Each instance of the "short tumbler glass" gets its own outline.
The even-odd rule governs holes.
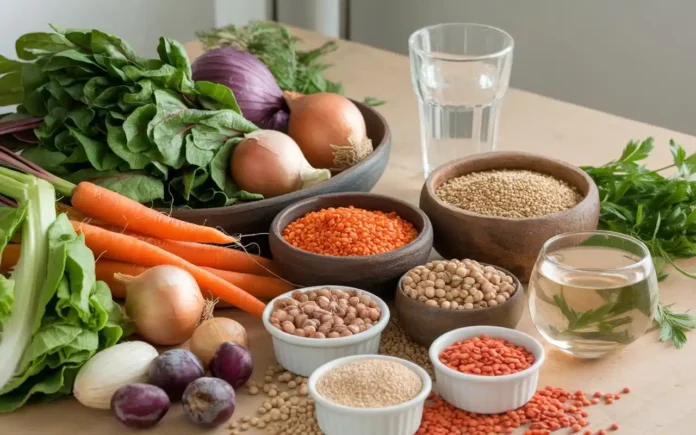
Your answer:
[[[509,85],[514,43],[513,38],[503,30],[479,24],[453,23],[430,26],[414,32],[409,39],[412,82],[419,103],[422,159],[426,179],[433,169],[447,162],[476,153],[495,150],[501,103]]]
[[[564,352],[583,358],[595,358],[629,344],[638,339],[651,324],[657,307],[658,297],[658,284],[652,258],[645,244],[634,238],[623,234],[606,231],[595,231],[562,234],[547,241],[539,255],[529,282],[529,305],[532,321],[539,332],[547,341]]]

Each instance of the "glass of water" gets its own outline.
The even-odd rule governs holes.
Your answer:
[[[546,242],[539,255],[529,283],[529,305],[531,317],[536,328],[547,341],[564,352],[583,358],[595,358],[631,343],[639,338],[651,324],[658,304],[658,284],[651,256],[645,243],[626,235],[605,231],[562,234]]]
[[[513,38],[503,30],[480,24],[453,23],[430,26],[417,31],[410,36],[409,45],[412,81],[419,103],[422,159],[426,179],[433,169],[447,162],[476,153],[494,150],[501,104],[509,85],[514,43]]]

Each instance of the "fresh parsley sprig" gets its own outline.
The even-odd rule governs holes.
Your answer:
[[[688,156],[684,149],[672,140],[669,145],[673,158],[673,164],[654,170],[647,169],[643,163],[654,149],[653,137],[642,141],[630,141],[619,158],[599,167],[582,167],[597,184],[601,201],[600,228],[630,235],[644,242],[650,250],[659,280],[667,278],[666,265],[670,265],[681,274],[696,279],[696,274],[688,271],[676,264],[675,259],[696,257],[696,181],[692,180],[696,170],[696,152]],[[682,347],[686,340],[685,332],[696,327],[696,318],[688,314],[673,313],[667,306],[659,305],[655,321],[661,332],[660,339],[664,341],[669,340],[678,348]],[[677,170],[673,177],[665,177],[662,173],[668,170]]]

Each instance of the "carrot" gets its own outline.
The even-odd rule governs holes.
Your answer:
[[[261,276],[250,274],[217,269],[206,267],[202,268],[212,273],[228,282],[241,288],[258,298],[265,299],[272,299],[282,294],[295,289],[293,285],[280,279],[265,276]]]
[[[222,300],[254,315],[260,317],[265,307],[264,303],[238,287],[195,265],[171,253],[130,236],[83,223],[71,221],[75,230],[85,236],[86,245],[92,250],[96,257],[100,257],[102,253],[108,252],[110,258],[125,262],[148,266],[155,266],[165,264],[176,266],[188,271],[203,289],[210,290],[212,294]]]
[[[114,279],[114,275],[117,273],[128,275],[137,276],[146,271],[149,267],[117,261],[100,259],[95,263],[96,276],[97,280],[103,281],[109,286],[113,298],[121,299],[126,297],[126,287],[124,283]]]
[[[203,266],[217,269],[264,276],[274,276],[275,268],[272,261],[263,257],[234,249],[191,242],[158,239],[129,233],[132,236],[178,256],[198,266]]]
[[[0,260],[0,273],[7,273],[13,267],[18,263],[20,254],[20,244],[8,244],[2,252]]]
[[[186,222],[175,219],[110,190],[88,182],[80,182],[72,192],[71,204],[77,210],[95,219],[139,233],[163,239],[195,242],[224,244],[235,243],[236,239],[215,229]]]

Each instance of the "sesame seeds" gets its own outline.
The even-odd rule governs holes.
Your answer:
[[[423,387],[423,382],[419,375],[404,365],[393,361],[381,359],[365,359],[346,364],[330,371],[320,378],[317,384],[317,392],[324,397],[329,400],[342,405],[358,408],[378,408],[392,406],[403,403],[416,397]]]
[[[471,173],[446,181],[437,190],[437,195],[442,201],[465,210],[488,216],[512,218],[528,218],[541,216],[558,212],[568,209],[578,204],[582,198],[576,188],[563,181],[548,175],[526,170],[493,170]]]

